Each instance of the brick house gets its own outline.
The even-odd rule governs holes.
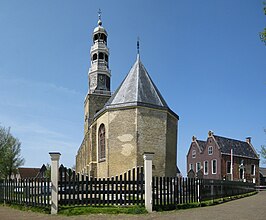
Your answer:
[[[196,175],[200,170],[203,174],[203,178],[210,179],[224,179],[238,181],[244,181],[253,182],[259,185],[259,157],[251,143],[251,138],[246,138],[246,141],[242,141],[219,136],[213,134],[210,130],[208,133],[208,137],[206,141],[198,140],[194,135],[192,138],[192,142],[189,149],[187,156],[187,170],[188,174],[192,169]],[[233,165],[231,168],[231,161],[233,161]]]
[[[33,168],[19,167],[16,172],[16,173],[11,175],[11,179],[18,179],[35,178],[41,178],[45,177],[45,173],[47,169],[45,165],[43,164],[41,168]]]
[[[266,168],[259,167],[261,168],[259,168],[260,178],[260,185],[262,186],[266,186]]]

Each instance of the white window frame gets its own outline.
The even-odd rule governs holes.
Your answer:
[[[209,166],[208,163],[209,165],[208,161],[204,161],[204,175],[208,175],[209,167]],[[207,172],[206,173],[206,171],[207,171]]]
[[[196,150],[192,150],[192,158],[196,158]]]
[[[193,166],[193,164],[191,162],[189,165],[189,171],[192,170],[194,171]]]
[[[212,161],[212,174],[217,174],[217,160],[215,159],[213,160]],[[214,170],[214,160],[215,162],[215,166],[216,164],[215,169],[215,173]]]
[[[208,155],[212,155],[213,153],[213,146],[209,146],[208,149]]]
[[[226,172],[227,174],[231,174],[231,165],[231,161],[226,161]],[[229,172],[227,172],[228,170],[228,166],[229,166],[230,170]],[[228,165],[228,164],[229,164],[229,165]]]
[[[251,164],[251,175],[254,176],[255,176],[256,172],[256,165],[255,164]],[[252,166],[254,166],[253,168],[252,170]]]
[[[198,172],[201,168],[201,162],[197,162],[196,165],[196,172]]]

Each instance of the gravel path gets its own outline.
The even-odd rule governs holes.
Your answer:
[[[246,220],[266,220],[266,208],[265,204],[266,200],[266,191],[260,192],[256,195],[249,197],[232,201],[222,204],[214,206],[207,207],[173,211],[163,212],[154,212],[149,214],[135,215],[108,215],[102,214],[82,216],[72,216],[72,217],[49,215],[31,212],[21,211],[14,209],[8,207],[0,206],[0,219],[3,220],[62,220],[64,219],[68,220],[101,220],[105,219],[128,220],[139,220],[152,219],[159,220],[163,219],[170,220],[176,220],[180,219],[184,220],[188,219],[199,220],[213,219],[217,220],[232,219],[239,220],[237,219]]]

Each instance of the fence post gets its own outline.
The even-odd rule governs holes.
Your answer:
[[[143,156],[144,160],[144,169],[145,187],[145,207],[148,212],[152,212],[152,161],[154,154],[154,153],[145,152]]]
[[[196,179],[197,189],[197,201],[198,203],[201,202],[200,195],[201,192],[199,191],[201,190],[200,183],[201,185],[201,180],[200,179]]]
[[[58,210],[58,185],[59,163],[60,155],[62,155],[58,152],[50,152],[51,162],[51,185],[52,183],[51,190],[51,214],[57,214]]]

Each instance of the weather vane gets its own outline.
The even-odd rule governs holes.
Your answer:
[[[139,42],[140,40],[138,36],[137,41],[137,54],[139,54],[139,45],[140,47]]]
[[[101,9],[99,9],[98,14],[98,19],[101,20],[101,12],[102,14]]]

